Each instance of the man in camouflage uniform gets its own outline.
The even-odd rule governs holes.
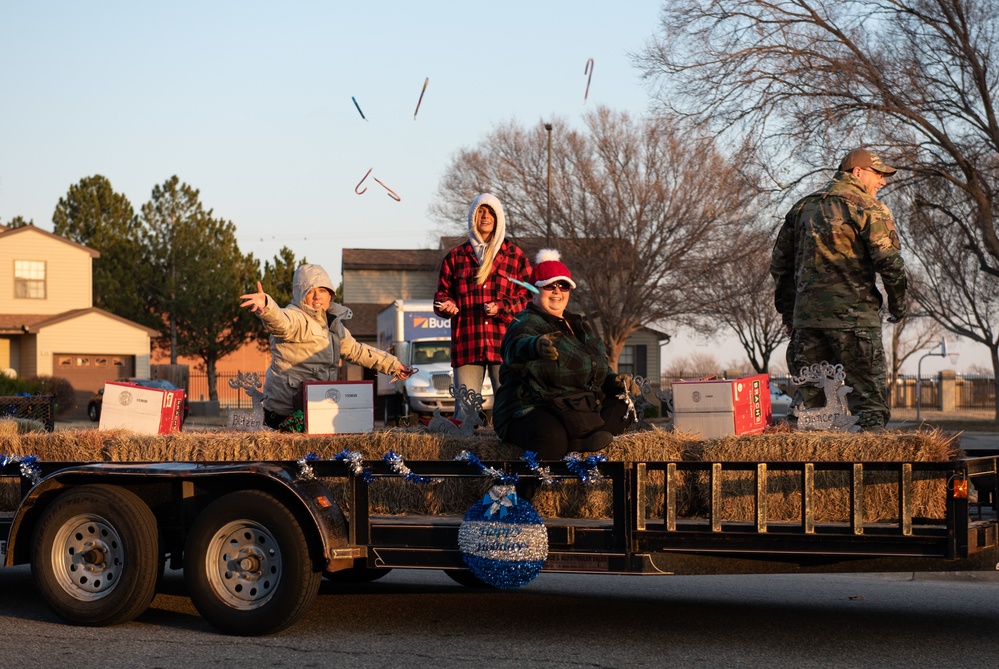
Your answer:
[[[844,158],[832,180],[826,186],[797,202],[786,216],[774,247],[770,271],[775,283],[775,305],[790,335],[786,362],[794,375],[804,367],[824,361],[843,365],[851,391],[847,399],[862,431],[883,429],[890,416],[887,398],[886,369],[881,326],[882,295],[874,282],[879,273],[888,299],[889,322],[896,322],[906,314],[906,273],[892,214],[876,197],[877,192],[896,171],[867,149],[855,149]],[[825,405],[822,389],[803,386],[797,390],[806,407],[813,408]]]

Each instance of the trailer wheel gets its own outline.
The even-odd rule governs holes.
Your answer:
[[[69,490],[52,502],[42,516],[35,531],[31,561],[32,572],[40,591],[52,610],[66,621],[76,625],[97,626],[118,624],[132,620],[147,609],[155,594],[159,562],[159,544],[157,522],[149,507],[133,493],[122,488],[104,485],[88,485]]]
[[[313,567],[307,538],[295,515],[273,496],[263,492],[250,490],[231,493],[214,501],[196,519],[189,533],[185,549],[184,574],[193,603],[204,618],[224,633],[247,636],[272,633],[291,625],[307,611],[316,597],[322,574]]]

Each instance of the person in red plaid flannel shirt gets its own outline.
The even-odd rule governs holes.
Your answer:
[[[531,271],[530,263],[518,247],[506,240],[505,214],[498,198],[489,193],[478,195],[472,202],[468,216],[468,241],[452,249],[442,261],[434,304],[435,314],[451,319],[451,363],[454,370],[454,384],[456,389],[462,385],[480,394],[487,370],[495,393],[499,386],[500,346],[508,324],[528,303],[528,293],[522,282],[528,282]],[[465,419],[456,405],[455,421]]]

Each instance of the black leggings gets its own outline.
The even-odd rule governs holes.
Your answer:
[[[527,451],[535,451],[539,460],[561,460],[568,452],[580,450],[582,445],[579,439],[569,440],[564,427],[556,415],[542,408],[536,408],[527,414],[511,421],[506,431],[506,441],[514,444]],[[600,413],[605,425],[599,429],[615,435],[622,434],[631,422],[625,418],[627,407],[626,402],[614,396],[609,396],[604,399]]]

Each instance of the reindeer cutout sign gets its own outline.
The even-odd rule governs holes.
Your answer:
[[[230,387],[236,389],[243,389],[248,394],[252,401],[252,410],[230,410],[228,413],[227,428],[245,431],[260,431],[264,429],[262,400],[263,394],[259,389],[262,385],[259,373],[245,373],[239,372],[236,376],[228,381]]]
[[[483,396],[475,391],[468,389],[465,385],[461,385],[456,392],[453,385],[448,391],[455,399],[455,405],[456,413],[460,405],[462,414],[466,417],[459,425],[441,415],[439,407],[434,409],[433,416],[427,425],[427,430],[431,432],[468,436],[473,436],[476,428],[483,425],[482,416],[482,409],[484,402]]]
[[[821,388],[825,393],[825,407],[809,408],[799,405],[793,407],[792,412],[797,418],[797,425],[800,430],[835,430],[851,432],[860,431],[856,424],[859,417],[850,415],[846,396],[853,388],[845,384],[845,372],[841,364],[833,365],[824,361],[801,369],[800,374],[792,377],[792,381],[796,386],[811,385]]]

